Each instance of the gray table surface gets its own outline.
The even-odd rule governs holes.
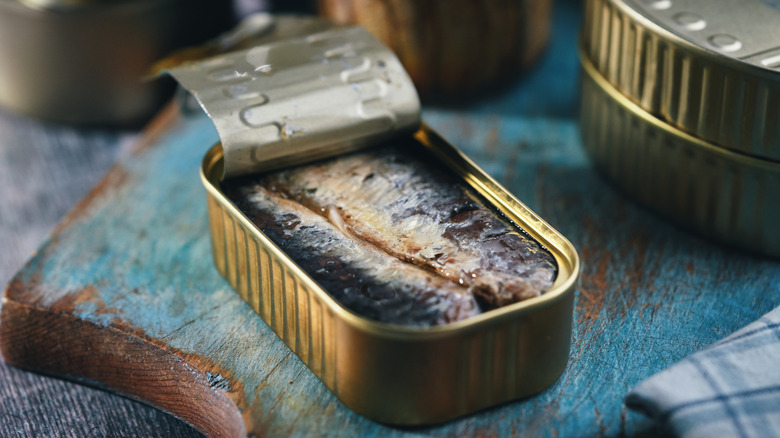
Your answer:
[[[0,249],[0,285],[4,286],[49,234],[59,220],[97,182],[114,161],[131,150],[134,133],[76,128],[40,122],[0,110]],[[135,401],[91,387],[17,369],[0,361],[0,437],[46,436],[51,437],[192,437],[202,435],[183,422],[158,410]]]

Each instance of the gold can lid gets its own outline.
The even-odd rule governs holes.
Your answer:
[[[765,159],[780,160],[780,0],[723,0],[716,2],[708,0],[588,0],[582,41],[583,49],[600,73],[622,93],[648,112],[682,130],[716,145]]]

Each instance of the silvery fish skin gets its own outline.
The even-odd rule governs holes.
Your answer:
[[[263,232],[330,294],[345,307],[365,317],[382,322],[406,325],[429,326],[450,323],[481,313],[479,306],[467,290],[433,273],[401,261],[365,242],[349,237],[322,217],[297,202],[282,198],[258,185],[249,184],[223,187],[228,195]]]
[[[431,270],[457,284],[467,287],[485,309],[494,308],[538,296],[551,287],[557,275],[557,266],[553,256],[537,242],[523,233],[518,227],[484,206],[476,195],[464,187],[454,176],[431,167],[427,162],[435,162],[418,144],[398,142],[371,150],[269,174],[260,181],[263,186],[303,204],[325,217],[345,233],[369,242],[400,259]]]

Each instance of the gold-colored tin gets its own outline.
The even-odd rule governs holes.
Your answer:
[[[780,160],[780,27],[780,5],[774,0],[723,0],[716,2],[705,0],[587,0],[582,40],[584,53],[599,73],[620,92],[643,110],[686,133],[717,146],[775,161]]]
[[[487,312],[460,322],[428,328],[409,327],[375,322],[355,314],[341,306],[254,225],[220,190],[223,157],[220,145],[213,147],[203,159],[201,175],[207,191],[210,228],[215,263],[219,271],[286,344],[345,405],[359,414],[380,422],[403,425],[415,425],[441,422],[497,404],[533,394],[552,384],[564,370],[569,355],[574,290],[579,271],[579,259],[573,246],[564,238],[455,148],[424,125],[414,136],[420,146],[432,151],[438,159],[496,208],[551,251],[558,265],[558,275],[553,287],[542,296]]]
[[[595,166],[629,194],[644,204],[704,235],[732,245],[774,256],[780,255],[780,163],[729,150],[694,136],[651,114],[619,91],[617,87],[599,72],[584,50],[580,57],[583,65],[581,127],[584,146]]]

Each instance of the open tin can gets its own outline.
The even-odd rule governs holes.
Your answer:
[[[774,256],[780,256],[780,123],[780,48],[778,38],[780,7],[775,1],[757,0],[713,3],[699,0],[588,0],[582,40],[583,90],[581,119],[584,146],[595,166],[627,193],[647,206],[701,234],[727,244]]]
[[[579,259],[573,246],[563,237],[456,149],[426,126],[413,135],[420,146],[433,152],[443,165],[458,175],[497,209],[548,249],[554,256],[558,266],[558,275],[553,287],[541,296],[487,312],[460,322],[429,328],[415,328],[375,322],[354,314],[341,306],[252,223],[220,190],[223,160],[222,149],[218,144],[204,158],[201,173],[207,192],[210,229],[216,268],[286,344],[347,407],[373,420],[392,424],[413,425],[441,422],[494,405],[536,393],[552,384],[564,371],[569,354],[575,284],[579,273]]]
[[[578,255],[570,243],[460,152],[425,125],[419,126],[419,102],[409,79],[392,53],[361,28],[340,28],[271,43],[172,68],[170,73],[195,95],[214,121],[223,143],[214,146],[204,157],[200,174],[207,191],[210,231],[216,267],[229,283],[321,381],[350,409],[371,419],[389,424],[414,425],[437,423],[535,393],[554,383],[564,370],[569,356],[574,291],[580,268]],[[376,144],[388,136],[403,139],[430,156],[436,169],[443,169],[479,195],[488,208],[514,224],[551,253],[558,273],[545,294],[447,324],[425,327],[378,322],[351,311],[337,301],[270,238],[223,192],[222,182],[231,177],[297,163]],[[281,157],[276,154],[281,147],[288,152]]]

